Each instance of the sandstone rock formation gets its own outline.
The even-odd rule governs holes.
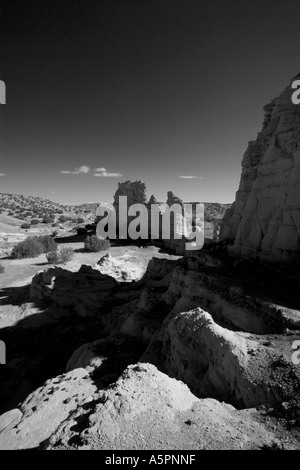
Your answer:
[[[258,258],[266,260],[287,262],[299,260],[300,246],[300,112],[300,106],[293,104],[291,99],[292,93],[291,84],[295,77],[290,84],[279,96],[264,108],[265,116],[262,130],[258,135],[256,140],[250,142],[243,158],[241,179],[239,188],[236,194],[235,204],[225,215],[220,236],[223,239],[234,240],[234,244],[231,248],[231,255],[247,258]]]
[[[143,181],[139,180],[133,182],[129,181],[118,183],[118,188],[114,196],[114,206],[117,211],[119,203],[119,196],[127,196],[127,201],[129,206],[133,204],[146,204],[147,200],[147,195],[146,186]]]
[[[289,379],[289,374],[279,383],[274,380],[274,369],[272,365],[285,360],[287,369],[290,367],[288,358],[284,359],[281,353],[267,343],[267,347],[259,338],[245,333],[231,331],[222,327],[214,322],[211,315],[199,308],[190,311],[171,314],[166,318],[163,333],[163,352],[166,359],[166,369],[168,373],[184,381],[197,396],[210,396],[233,404],[239,408],[249,408],[265,403],[271,404],[292,398],[297,389],[290,388]]]
[[[139,363],[128,367],[114,385],[99,391],[83,369],[77,369],[50,381],[33,394],[21,405],[20,409],[13,410],[0,418],[0,449],[77,449],[81,450],[100,449],[110,450],[155,449],[171,450],[216,449],[257,449],[281,444],[282,429],[266,424],[257,410],[238,411],[233,406],[210,399],[201,400],[192,394],[186,385],[160,372],[151,364]],[[285,444],[291,449],[300,448],[296,441]]]
[[[173,205],[174,204],[178,204],[182,206],[184,205],[184,202],[171,191],[168,191],[167,196],[167,202],[166,202],[169,207]]]
[[[135,281],[141,278],[144,272],[145,268],[142,264],[131,262],[126,254],[121,257],[117,259],[113,257],[108,253],[100,258],[95,268],[100,270],[99,271],[104,274],[107,274],[112,277],[119,281],[123,281],[128,282]]]
[[[65,269],[59,267],[51,268],[34,276],[31,285],[31,298],[36,301],[39,301],[48,306],[52,313],[57,318],[67,315],[71,313],[82,317],[89,316],[94,316],[101,308],[111,297],[112,291],[116,289],[117,282],[113,277],[107,276],[89,266],[82,265],[78,272],[72,273]]]
[[[139,180],[133,182],[129,181],[118,183],[118,188],[115,193],[114,197],[114,201],[113,205],[116,213],[116,219],[117,235],[121,238],[127,238],[127,231],[129,223],[136,217],[128,216],[128,209],[134,204],[141,204],[146,205],[147,201],[147,197],[146,186],[143,181]],[[126,212],[126,220],[120,220],[124,215],[121,209],[120,198],[125,196],[127,197],[127,204],[124,208]]]
[[[0,417],[0,449],[5,450],[30,449],[36,448],[56,430],[60,423],[66,419],[72,411],[76,409],[79,403],[89,399],[96,392],[97,388],[90,378],[87,371],[83,369],[77,369],[62,376],[47,381],[45,385],[34,392],[22,403],[19,409],[12,410]]]

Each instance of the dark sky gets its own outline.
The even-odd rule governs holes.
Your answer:
[[[0,107],[0,175],[0,191],[38,195],[60,202],[110,201],[119,181],[141,179],[146,182],[149,194],[154,193],[159,200],[165,200],[167,190],[172,190],[185,200],[232,202],[238,186],[242,156],[249,140],[254,139],[261,128],[264,105],[277,95],[299,71],[300,21],[300,1],[295,0],[63,0],[1,0],[0,37],[1,42],[0,79],[7,83],[7,104]],[[198,178],[180,178],[191,175]]]

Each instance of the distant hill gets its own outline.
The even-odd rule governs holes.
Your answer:
[[[66,214],[87,218],[95,216],[98,206],[113,208],[112,204],[108,202],[94,203],[90,202],[74,205],[67,205],[61,204],[36,196],[31,196],[19,194],[0,193],[0,211],[5,211],[8,216],[16,218],[17,222],[15,225],[20,224],[20,220],[25,220],[28,216],[40,218],[46,215],[53,214]],[[215,219],[222,219],[226,210],[231,206],[231,204],[227,204],[204,202],[205,214],[205,221],[211,222]],[[163,207],[166,203],[158,203]]]
[[[0,193],[0,210],[6,210],[16,212],[28,211],[39,212],[42,210],[46,212],[54,212],[58,210],[63,210],[68,207],[40,197],[18,194],[4,193]]]
[[[0,214],[0,233],[14,233],[19,231],[20,226],[24,221],[13,217],[2,214]]]

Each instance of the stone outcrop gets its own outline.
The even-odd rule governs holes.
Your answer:
[[[298,310],[285,307],[279,304],[275,304],[271,296],[268,300],[266,293],[259,294],[257,283],[250,282],[246,284],[238,278],[234,278],[234,271],[230,280],[225,278],[219,273],[223,265],[212,262],[208,256],[201,252],[187,259],[187,266],[183,263],[177,265],[172,272],[169,286],[164,296],[165,302],[172,307],[173,312],[182,312],[196,307],[200,307],[209,312],[220,325],[233,329],[259,334],[281,332],[286,328],[298,330],[300,326],[300,315]],[[203,265],[208,263],[212,266],[203,272]]]
[[[166,203],[169,207],[173,205],[174,204],[178,204],[182,206],[184,205],[184,202],[171,191],[168,191],[167,196],[167,201]]]
[[[186,222],[183,213],[176,213],[170,217],[170,233],[167,238],[162,236],[162,221],[164,217],[164,212],[170,207],[175,204],[183,208],[184,202],[171,191],[167,192],[167,202],[164,208],[158,205],[156,198],[152,195],[148,202],[147,200],[145,183],[141,181],[118,183],[118,188],[114,196],[114,207],[116,211],[116,219],[117,233],[120,233],[120,229],[126,235],[129,224],[136,218],[133,216],[128,216],[126,222],[120,227],[119,215],[121,207],[119,201],[120,196],[127,196],[127,209],[134,204],[143,204],[148,211],[147,217],[148,225],[147,230],[143,237],[152,242],[152,243],[163,248],[170,250],[179,255],[185,254],[185,244],[188,240],[185,236],[187,231]],[[152,216],[151,213],[151,205],[157,204],[157,214]],[[150,236],[156,232],[156,239]]]
[[[140,263],[130,261],[126,255],[126,254],[122,257],[116,258],[112,257],[110,253],[107,254],[100,258],[100,259],[95,267],[97,269],[102,273],[113,277],[118,281],[128,282],[135,281],[141,278],[146,268]]]
[[[34,392],[21,404],[20,408],[9,411],[0,417],[0,450],[35,449],[56,430],[60,423],[67,419],[71,412],[75,410],[79,404],[89,400],[97,388],[89,376],[87,371],[83,369],[77,369],[66,374],[47,381],[44,386],[40,387]]]
[[[152,364],[138,363],[128,367],[116,382],[104,390],[98,390],[84,369],[77,369],[50,381],[31,395],[18,409],[13,410],[0,418],[0,427],[4,423],[0,432],[0,449],[12,449],[99,450],[122,450],[143,449],[147,450],[220,449],[257,449],[281,444],[280,428],[266,424],[257,410],[236,410],[233,406],[210,399],[199,399],[193,395],[186,385],[158,371]],[[286,443],[287,450],[299,448],[296,442]]]
[[[242,165],[242,174],[234,205],[225,215],[220,235],[221,239],[234,240],[234,245],[229,249],[232,255],[247,258],[259,258],[265,260],[285,262],[299,260],[300,244],[300,106],[292,103],[291,97],[293,91],[289,85],[279,96],[264,108],[265,116],[262,130],[258,135],[256,140],[250,142],[243,158]]]
[[[147,201],[147,194],[146,185],[143,181],[139,180],[133,182],[129,181],[118,183],[118,188],[114,195],[114,200],[113,204],[116,214],[116,220],[117,236],[127,239],[127,231],[129,223],[136,218],[128,215],[128,209],[134,204],[141,204],[146,205]],[[124,206],[124,210],[126,211],[126,220],[121,220],[124,215],[121,209],[120,198],[125,196],[127,197],[127,206]]]
[[[272,404],[292,398],[297,390],[296,382],[294,389],[290,387],[290,376],[289,372],[279,383],[274,379],[274,364],[286,361],[284,367],[293,369],[289,364],[289,358],[284,359],[281,353],[275,346],[271,348],[269,343],[246,333],[231,331],[217,324],[208,313],[199,308],[190,311],[171,314],[166,318],[163,330],[163,352],[166,359],[166,369],[169,374],[184,381],[197,396],[208,396],[234,404],[238,408],[249,408],[262,404]]]
[[[71,314],[82,317],[89,316],[95,316],[104,304],[110,300],[112,293],[116,288],[117,282],[114,278],[101,273],[99,270],[94,269],[90,266],[82,265],[78,272],[73,273],[65,269],[58,267],[51,268],[34,276],[31,285],[31,298],[48,306],[50,312],[58,318]]]
[[[118,210],[119,200],[119,196],[127,196],[127,201],[129,206],[133,204],[146,204],[147,200],[147,194],[146,185],[143,181],[139,180],[133,182],[129,181],[118,183],[118,188],[115,193],[114,198],[114,206],[116,210]]]

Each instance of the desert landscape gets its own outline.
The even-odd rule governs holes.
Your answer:
[[[283,451],[267,462],[278,466],[281,454],[287,467],[288,451],[300,451],[300,145],[299,0],[212,0],[25,0],[0,0],[0,449],[22,459],[21,466],[33,464],[30,451],[43,460],[46,451],[69,451],[67,465],[79,464],[78,451],[96,451],[97,465],[126,465],[133,468],[154,465],[206,465],[206,456],[222,460],[219,466],[261,458],[261,451]],[[85,465],[90,454],[81,454]]]
[[[204,203],[204,245],[202,249],[182,252],[182,241],[174,238],[175,224],[170,240],[101,240],[96,236],[97,210],[102,203],[107,209],[118,208],[119,195],[127,195],[128,204],[157,202],[154,196],[148,197],[145,183],[138,181],[119,183],[112,202],[66,206],[38,198],[6,193],[0,193],[1,281],[0,338],[7,346],[7,364],[1,366],[0,417],[0,448],[5,449],[160,450],[249,449],[300,449],[300,351],[299,262],[300,244],[299,167],[300,109],[291,102],[291,81],[277,98],[264,108],[264,122],[256,140],[249,143],[243,158],[240,184],[233,204]],[[185,203],[169,191],[165,202],[158,203],[162,212],[174,202]]]

